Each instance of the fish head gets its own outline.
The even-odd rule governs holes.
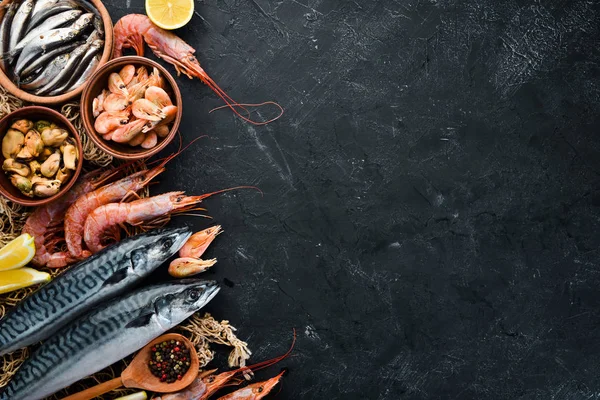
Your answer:
[[[157,229],[134,238],[132,242],[132,251],[131,255],[133,274],[146,272],[148,268],[152,269],[166,261],[180,249],[190,237],[192,232],[186,227],[180,228]]]
[[[80,15],[78,19],[73,23],[72,27],[75,29],[82,29],[88,26],[92,23],[94,18],[94,14],[92,13],[85,13],[81,15]]]
[[[195,279],[180,279],[171,283],[169,291],[159,298],[155,300],[155,313],[160,324],[168,329],[184,320],[206,305],[219,292],[220,288],[216,281]]]

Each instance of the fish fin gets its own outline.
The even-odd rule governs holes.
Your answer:
[[[118,283],[127,277],[127,268],[123,268],[123,269],[118,270],[109,278],[104,282],[103,286],[112,285]]]
[[[150,312],[143,314],[131,321],[126,325],[126,328],[131,328],[142,327],[148,325],[154,313]]]

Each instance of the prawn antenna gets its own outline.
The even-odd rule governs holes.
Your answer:
[[[241,103],[229,104],[214,108],[209,111],[209,113],[225,108],[231,108],[238,116],[246,121],[258,126],[268,124],[275,121],[281,117],[284,113],[283,107],[279,104],[273,101],[266,101],[268,102],[256,103],[257,104],[249,103]],[[264,122],[256,122],[249,119],[240,115],[233,107],[239,107],[247,111],[245,107],[259,107],[264,106],[269,104],[273,105],[279,109],[279,114],[275,117],[271,119]]]

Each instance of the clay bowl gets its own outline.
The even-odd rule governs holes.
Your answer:
[[[70,92],[56,96],[37,96],[20,89],[13,83],[12,79],[7,76],[0,67],[0,85],[12,94],[24,101],[37,104],[52,105],[61,104],[79,96],[82,92],[86,84],[85,83],[78,88]],[[107,10],[104,6],[101,0],[90,0],[101,14],[105,30],[105,45],[98,68],[105,64],[112,56],[113,46],[113,26],[111,18]],[[4,14],[4,8],[0,12],[0,21]]]
[[[46,120],[55,123],[69,132],[70,136],[74,138],[78,153],[78,158],[77,167],[72,176],[65,185],[62,185],[60,191],[53,196],[46,198],[31,198],[24,195],[15,187],[12,184],[8,176],[4,171],[0,171],[0,193],[7,198],[15,203],[26,206],[39,206],[50,202],[61,197],[73,186],[79,175],[82,169],[83,163],[83,157],[82,144],[78,132],[70,122],[61,114],[49,108],[38,106],[29,106],[17,110],[9,114],[0,120],[0,141],[14,120],[23,119],[28,119],[33,121],[40,120]],[[5,158],[0,151],[0,165],[4,163]]]
[[[175,138],[181,121],[182,113],[182,100],[180,91],[174,78],[167,70],[155,61],[143,57],[133,56],[127,56],[112,60],[96,71],[84,89],[81,99],[81,114],[84,126],[89,136],[97,146],[107,153],[119,159],[132,160],[147,158],[159,152]],[[157,145],[150,149],[145,149],[140,146],[133,147],[127,144],[104,140],[101,134],[97,133],[94,127],[95,118],[92,111],[93,101],[103,90],[108,88],[108,78],[111,73],[118,72],[127,64],[132,64],[138,67],[144,65],[150,74],[155,66],[159,70],[166,83],[166,90],[174,104],[178,109],[177,114],[171,126],[169,134],[163,138],[159,138]]]

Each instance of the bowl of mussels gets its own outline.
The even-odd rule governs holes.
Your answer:
[[[76,97],[82,92],[84,85],[96,70],[111,58],[113,45],[112,24],[110,16],[100,0],[12,0],[0,12],[0,84],[12,94],[25,101],[42,104],[59,104]]]
[[[0,163],[2,167],[0,174],[0,193],[13,202],[26,206],[37,206],[51,202],[67,192],[72,187],[81,171],[83,163],[82,145],[78,133],[69,120],[55,110],[40,106],[29,106],[17,110],[0,119],[0,138],[1,144]]]

